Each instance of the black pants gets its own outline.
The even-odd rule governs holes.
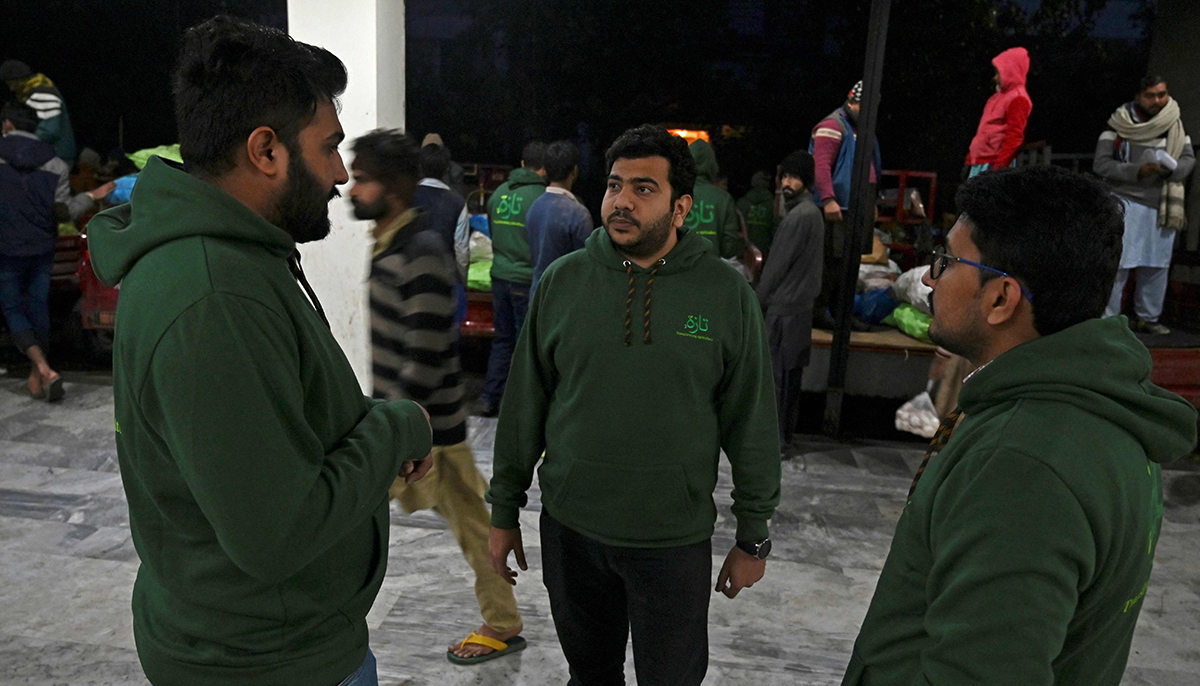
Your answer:
[[[542,510],[541,531],[543,574],[560,643],[570,667],[570,686],[600,686],[623,685],[626,644],[631,632],[638,686],[693,686],[702,683],[708,664],[707,616],[710,597],[713,593],[711,541],[673,548],[638,548],[610,546],[595,541],[559,523]]]

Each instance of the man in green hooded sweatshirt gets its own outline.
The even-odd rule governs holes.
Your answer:
[[[526,569],[519,518],[537,464],[542,497],[540,525],[544,578],[558,635],[575,685],[623,683],[626,644],[631,633],[638,683],[700,685],[708,662],[707,618],[712,579],[712,538],[716,513],[713,498],[721,449],[731,462],[736,540],[721,569],[716,589],[731,598],[762,577],[769,548],[768,523],[779,500],[781,476],[771,370],[761,311],[750,285],[732,268],[710,254],[709,243],[684,227],[696,171],[685,142],[657,126],[645,125],[625,132],[608,150],[609,175],[602,209],[604,227],[593,232],[585,247],[556,261],[542,275],[514,358],[513,371],[496,433],[494,471],[487,497],[492,506],[490,551],[494,569],[515,583],[516,573],[506,566],[509,553]]]
[[[486,380],[480,396],[480,415],[490,417],[497,415],[508,375],[514,349],[528,310],[533,269],[525,222],[530,206],[546,191],[545,166],[546,145],[539,141],[531,141],[523,149],[521,167],[512,171],[507,181],[495,190],[489,198],[487,208],[494,258],[490,275],[492,280],[494,338],[491,343]]]
[[[684,224],[685,228],[711,242],[710,252],[715,256],[726,259],[734,258],[741,259],[745,252],[745,243],[740,234],[741,228],[733,198],[727,191],[714,184],[720,171],[714,150],[706,140],[698,139],[688,147],[696,165],[696,178],[694,190],[694,202]]]
[[[765,258],[768,254],[779,220],[775,212],[775,196],[771,189],[771,177],[764,171],[757,171],[752,178],[750,191],[737,202],[737,209],[745,218],[748,239],[760,250]]]
[[[1160,465],[1183,456],[1196,444],[1196,410],[1183,399],[1150,383],[1151,357],[1120,317],[1101,319],[1121,255],[1123,223],[1120,204],[1100,182],[1055,167],[1039,166],[993,172],[965,181],[956,199],[961,214],[925,279],[933,289],[931,339],[976,367],[961,387],[960,407],[942,427],[917,474],[843,682],[844,686],[978,685],[1113,686],[1120,684],[1149,580],[1163,513]]]
[[[88,227],[95,272],[106,285],[122,285],[113,355],[116,443],[134,543],[141,561],[132,597],[134,639],[144,672],[152,684],[179,686],[288,684],[293,686],[376,685],[376,672],[365,619],[383,582],[388,554],[388,488],[399,473],[414,480],[428,470],[432,434],[427,415],[412,401],[381,402],[365,397],[300,268],[296,245],[329,234],[328,202],[348,177],[337,147],[344,137],[334,102],[348,81],[343,63],[326,50],[295,41],[281,31],[219,16],[185,33],[174,86],[183,168],[152,156],[142,173],[130,203],[97,216]]]

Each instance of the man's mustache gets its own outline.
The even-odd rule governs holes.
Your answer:
[[[607,219],[607,223],[610,223],[616,219],[621,219],[641,229],[641,224],[627,211],[616,210],[610,214]]]

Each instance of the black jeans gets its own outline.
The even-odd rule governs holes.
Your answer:
[[[522,329],[529,305],[529,285],[524,285],[499,279],[492,279],[494,337],[491,344],[487,376],[481,394],[483,398],[498,403],[502,398],[517,340]]]
[[[697,686],[703,681],[708,665],[707,615],[710,597],[713,593],[711,541],[673,548],[636,548],[605,545],[562,525],[543,510],[541,517],[543,574],[560,643],[570,667],[570,686],[600,686],[623,685],[626,644],[631,632],[638,686]]]

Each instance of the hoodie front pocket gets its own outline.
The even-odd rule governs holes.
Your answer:
[[[696,526],[697,498],[689,489],[684,468],[678,464],[628,466],[576,460],[571,463],[550,506],[551,514],[608,538],[633,542],[668,541],[695,533]]]

